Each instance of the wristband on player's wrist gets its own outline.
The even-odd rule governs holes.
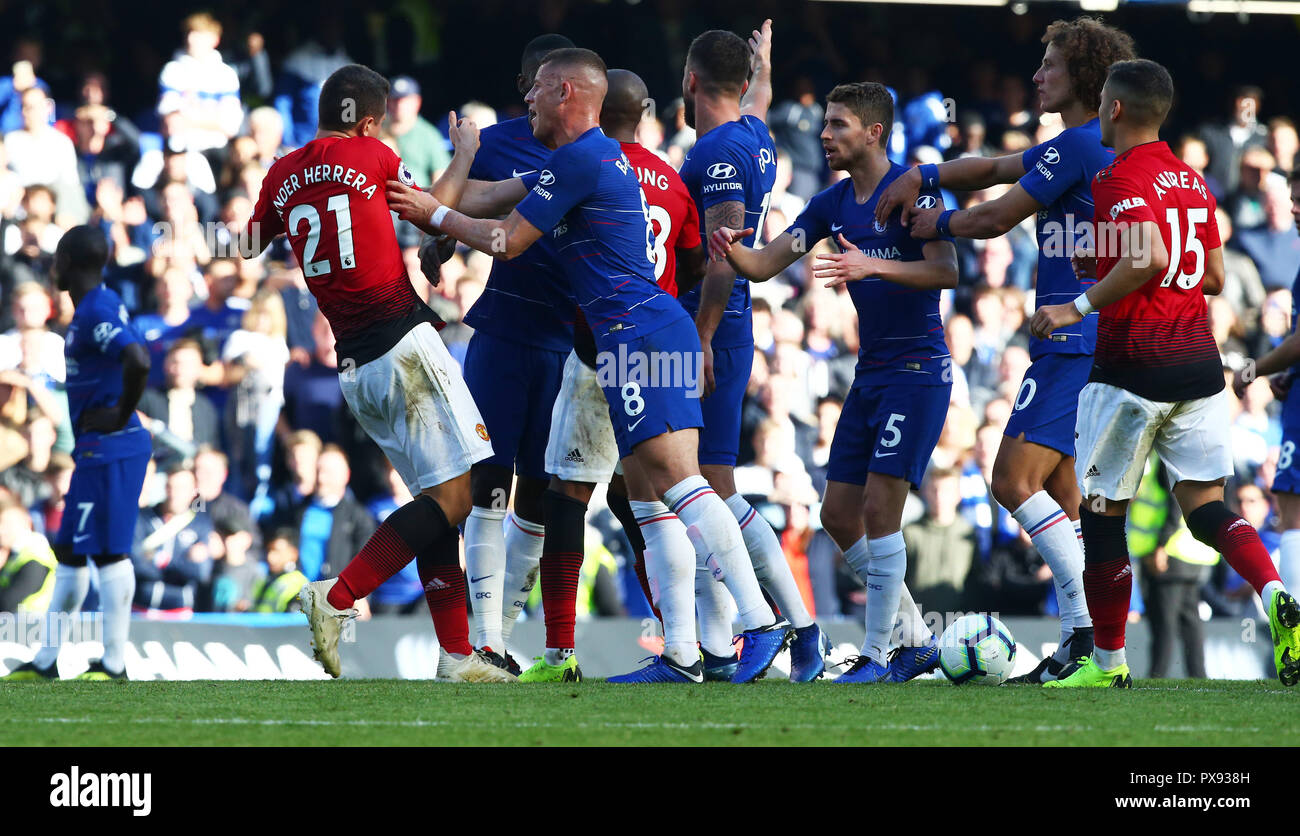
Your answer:
[[[1074,306],[1081,316],[1085,317],[1096,310],[1090,301],[1086,293],[1081,293],[1074,301]]]
[[[936,231],[941,235],[947,237],[951,237],[950,226],[950,221],[953,214],[959,210],[953,209],[948,209],[941,212],[936,221]]]
[[[918,167],[922,180],[922,187],[928,189],[936,189],[939,185],[939,173],[937,164],[923,164]]]
[[[447,214],[451,211],[449,206],[441,205],[431,213],[430,220],[430,226],[440,229],[442,223],[445,219]]]

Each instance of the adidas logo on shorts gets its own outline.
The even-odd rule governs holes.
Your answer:
[[[567,454],[564,459],[566,462],[585,463],[585,461],[578,448],[575,448]]]
[[[1085,478],[1095,477],[1099,477],[1100,473],[1098,469],[1094,463],[1088,470],[1085,475]]]

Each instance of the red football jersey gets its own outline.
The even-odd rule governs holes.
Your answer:
[[[415,292],[408,277],[385,196],[385,183],[391,179],[414,185],[414,179],[390,147],[375,138],[362,136],[319,138],[277,160],[266,175],[251,221],[264,240],[285,232],[309,286],[336,335],[339,356],[360,364],[382,355],[421,320],[441,324]]]
[[[700,244],[698,209],[677,172],[665,161],[639,144],[622,142],[620,146],[636,174],[645,198],[654,237],[655,278],[661,289],[673,296],[677,297],[676,268],[676,249],[692,249]],[[593,336],[581,310],[575,308],[575,346],[581,359],[590,365],[594,365],[596,352]]]
[[[1151,400],[1173,402],[1215,395],[1224,385],[1219,352],[1209,326],[1202,282],[1209,252],[1222,246],[1215,218],[1216,201],[1198,175],[1174,155],[1163,141],[1140,144],[1118,156],[1111,166],[1099,172],[1093,183],[1099,278],[1104,278],[1117,262],[1118,229],[1124,225],[1150,221],[1157,225],[1170,258],[1170,266],[1122,299],[1100,310],[1093,380],[1119,386]]]

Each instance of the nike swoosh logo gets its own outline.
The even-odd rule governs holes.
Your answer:
[[[627,427],[627,431],[630,432],[634,431],[637,426],[647,417],[643,415],[642,417],[632,424]]]
[[[878,458],[896,455],[897,451],[893,452],[887,453],[876,453],[874,457]]]
[[[73,540],[75,544],[76,543],[80,542],[90,537],[90,534],[86,534],[84,535],[74,536]]]
[[[832,224],[830,228],[832,232],[836,232],[842,229],[844,225],[836,225]]]
[[[1070,579],[1070,580],[1060,586],[1062,587],[1060,588],[1064,589],[1068,587],[1073,582],[1073,578]]]
[[[512,168],[512,178],[516,178],[520,177],[536,172],[536,169],[527,170],[523,172],[520,172]]]
[[[477,578],[473,577],[469,578],[471,583],[476,583],[487,579],[493,577],[490,573],[489,575],[483,576]]]

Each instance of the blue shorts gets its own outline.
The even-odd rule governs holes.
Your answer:
[[[499,465],[526,477],[546,480],[545,454],[554,403],[562,385],[564,365],[568,352],[557,352],[499,338],[477,330],[470,340],[465,357],[464,378],[491,438],[493,455],[480,463]]]
[[[1297,448],[1300,444],[1300,385],[1293,385],[1284,403],[1281,417],[1283,430],[1280,452],[1275,475],[1271,489],[1273,493],[1300,494],[1300,452]]]
[[[617,355],[602,351],[597,358],[597,380],[608,402],[620,459],[629,456],[636,444],[667,432],[702,426],[701,397],[703,382],[701,378],[702,355],[694,323],[684,312],[680,320],[620,346]]]
[[[738,461],[743,399],[751,377],[755,349],[750,345],[738,348],[713,350],[715,391],[701,401],[704,425],[700,437],[698,460],[701,465],[724,465],[734,467]]]
[[[1053,449],[1068,457],[1075,456],[1075,441],[1076,419],[1080,392],[1087,383],[1093,364],[1092,355],[1064,354],[1048,354],[1035,361],[1026,372],[1003,435],[1018,439],[1023,432],[1024,440]]]
[[[866,484],[868,472],[904,478],[915,486],[920,484],[945,422],[951,395],[951,385],[891,385],[853,387],[844,403],[829,453],[827,480],[859,485]]]
[[[91,464],[81,461],[74,466],[61,524],[55,540],[56,545],[68,547],[73,555],[94,557],[100,555],[131,554],[142,489],[150,455],[146,454]]]

